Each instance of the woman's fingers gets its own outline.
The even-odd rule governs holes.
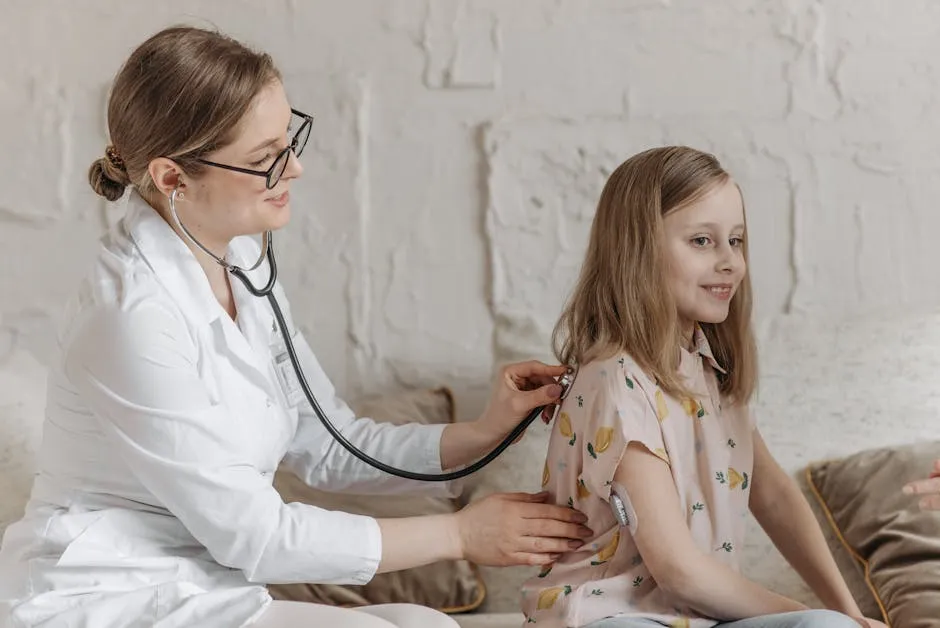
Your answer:
[[[527,519],[531,519],[554,520],[564,522],[583,523],[587,521],[587,517],[581,512],[570,507],[553,504],[540,503],[536,503],[531,505],[527,505],[524,510],[522,516]]]
[[[919,501],[920,508],[924,510],[940,510],[940,477],[934,475],[930,478],[911,482],[903,487],[903,493],[910,495],[924,495]]]
[[[929,495],[931,496],[923,497],[919,502],[919,507],[924,510],[940,510],[940,495]]]
[[[557,560],[558,555],[578,549],[592,533],[582,524],[587,520],[584,514],[571,508],[545,503],[549,496],[543,493],[519,493],[491,495],[466,507],[457,514],[457,523],[464,556],[477,563],[491,565],[541,565]]]
[[[934,463],[933,471],[932,471],[930,476],[931,478],[940,477],[940,459],[937,459]]]
[[[528,361],[511,364],[504,367],[504,373],[510,376],[528,379],[541,376],[558,377],[567,372],[568,367],[561,365],[549,365],[536,360],[530,360]]]
[[[511,364],[503,368],[503,377],[509,381],[512,385],[520,390],[529,390],[557,383],[557,378],[567,372],[567,367],[558,365],[549,365],[535,360]]]
[[[536,493],[519,492],[511,493],[506,493],[499,495],[504,499],[517,502],[539,503],[543,503],[550,497],[548,492],[543,491]]]
[[[936,493],[940,495],[940,477],[932,478],[914,481],[907,484],[903,489],[903,493],[910,495],[920,495]]]
[[[526,537],[520,537],[514,545],[514,549],[516,553],[558,554],[573,551],[579,548],[583,545],[583,541],[550,537],[524,536]]]
[[[559,558],[560,554],[550,554],[528,553],[516,552],[508,556],[509,564],[516,565],[523,565],[538,566],[547,565],[555,562]]]
[[[585,538],[589,538],[593,534],[590,529],[581,523],[567,522],[550,519],[531,519],[527,521],[522,533],[533,537],[554,538],[564,538],[572,540],[581,540]]]

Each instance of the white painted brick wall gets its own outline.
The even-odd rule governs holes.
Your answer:
[[[254,2],[3,1],[0,46],[5,65],[0,75],[0,291],[1,334],[20,338],[43,361],[49,360],[51,322],[94,252],[96,235],[115,218],[84,182],[85,169],[106,145],[103,111],[108,83],[132,46],[161,26],[177,22],[212,24],[272,53],[283,70],[294,105],[318,115],[305,177],[297,187],[294,222],[278,238],[284,281],[322,359],[342,391],[443,380],[455,382],[462,393],[484,380],[492,362],[517,348],[541,348],[580,261],[585,235],[605,174],[629,154],[653,144],[681,142],[715,151],[737,176],[747,194],[760,322],[765,323],[793,309],[829,318],[940,303],[936,230],[940,225],[936,100],[940,66],[940,8],[930,1],[724,1],[375,0]]]

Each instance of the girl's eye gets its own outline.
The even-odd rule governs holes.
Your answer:
[[[740,237],[732,237],[729,242],[730,242],[733,247],[740,247],[744,244],[744,239]]]
[[[699,237],[692,238],[691,241],[692,244],[697,247],[703,247],[707,246],[710,242],[710,238],[706,236],[697,236]]]

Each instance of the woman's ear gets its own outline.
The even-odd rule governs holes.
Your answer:
[[[149,173],[159,194],[168,198],[175,188],[179,188],[182,190],[185,186],[182,179],[183,172],[177,163],[166,157],[160,157],[151,161],[148,167]]]

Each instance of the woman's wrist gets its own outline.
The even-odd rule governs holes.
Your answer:
[[[456,560],[462,558],[464,554],[460,531],[460,523],[456,513],[400,518],[389,518],[377,519],[382,538],[382,556],[377,573],[382,573],[420,566],[444,560]]]
[[[445,516],[445,531],[444,535],[445,541],[445,555],[447,560],[461,560],[466,558],[464,546],[461,531],[461,516],[459,511]]]
[[[441,464],[443,469],[451,469],[472,463],[493,449],[504,436],[497,433],[484,422],[479,419],[475,421],[455,423],[447,426],[442,434],[441,447]]]

